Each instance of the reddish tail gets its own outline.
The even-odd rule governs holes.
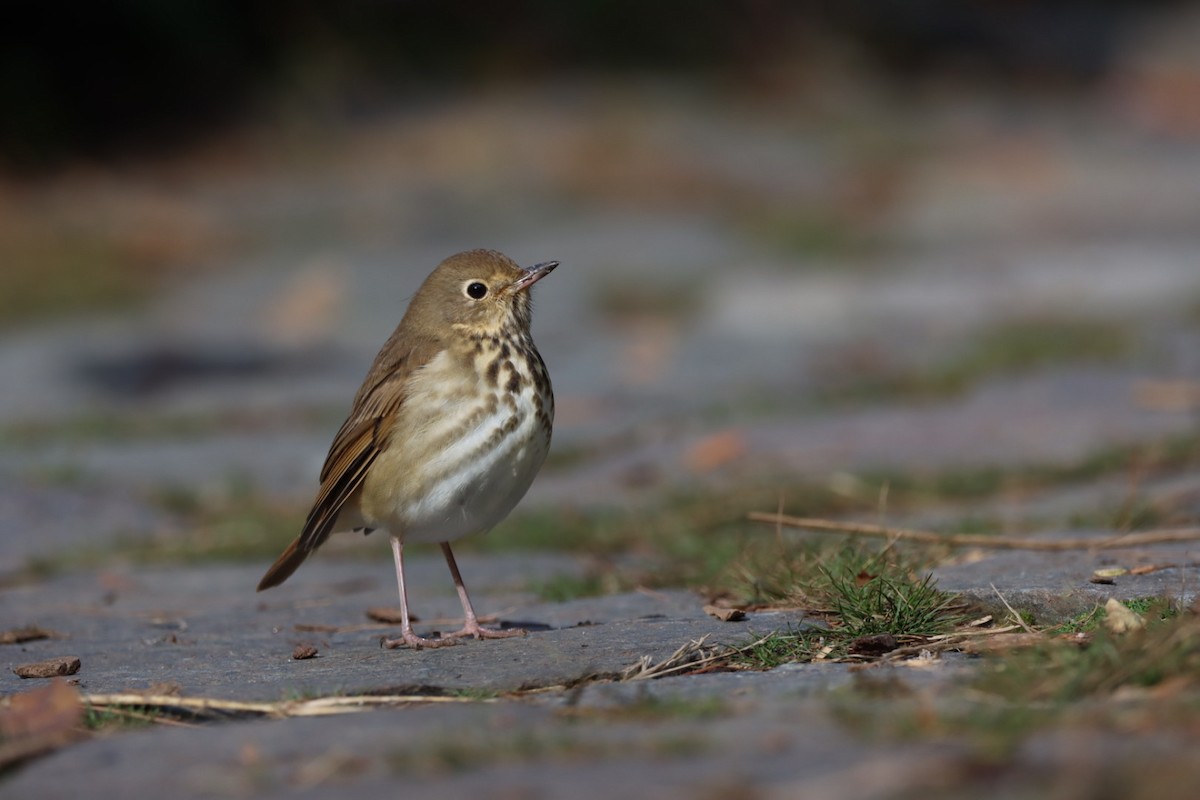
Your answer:
[[[309,551],[300,549],[300,538],[296,538],[271,566],[267,571],[257,586],[257,591],[262,591],[280,585],[290,577],[308,556]]]

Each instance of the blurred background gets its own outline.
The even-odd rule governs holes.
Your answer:
[[[325,451],[367,366],[423,277],[446,255],[476,246],[500,249],[524,264],[557,258],[563,266],[538,288],[535,332],[560,397],[553,453],[527,504],[565,510],[635,505],[675,492],[745,484],[774,489],[799,478],[853,493],[868,469],[1076,463],[1106,448],[1192,434],[1200,400],[1200,5],[1182,2],[572,2],[117,0],[103,4],[38,3],[7,10],[0,46],[0,568],[24,566],[32,553],[81,541],[194,534],[203,514],[229,519],[232,504],[254,505],[250,528],[275,520],[289,539],[311,496]]]

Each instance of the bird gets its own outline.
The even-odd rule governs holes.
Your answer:
[[[413,296],[397,328],[382,346],[353,400],[350,413],[334,437],[320,474],[317,494],[299,535],[267,570],[257,587],[259,592],[283,583],[335,530],[388,531],[401,605],[401,637],[382,640],[383,647],[441,647],[469,636],[479,639],[525,635],[521,629],[495,630],[480,625],[449,544],[459,538],[487,532],[507,516],[526,493],[549,452],[555,403],[549,373],[533,341],[531,287],[552,272],[560,262],[547,261],[526,269],[495,250],[476,249],[452,255],[437,265]],[[463,629],[432,639],[414,633],[406,591],[403,555],[405,543],[439,543],[463,607]]]

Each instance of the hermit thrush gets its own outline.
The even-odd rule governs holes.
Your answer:
[[[459,637],[495,638],[523,634],[521,630],[495,631],[480,626],[448,542],[488,530],[506,517],[526,492],[548,453],[555,407],[548,372],[532,340],[530,287],[558,266],[553,260],[525,270],[497,251],[475,250],[451,256],[436,267],[414,296],[400,324],[378,353],[326,458],[316,499],[300,534],[268,570],[257,587],[260,591],[283,583],[336,529],[387,530],[391,536],[402,616],[402,637],[384,642],[385,646],[442,646]],[[466,623],[461,630],[438,639],[419,638],[412,629],[404,580],[403,547],[406,542],[440,542],[463,608]]]

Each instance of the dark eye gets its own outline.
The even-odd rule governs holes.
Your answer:
[[[476,300],[481,299],[486,296],[488,290],[486,285],[481,282],[471,282],[466,288],[466,292],[469,297]]]

